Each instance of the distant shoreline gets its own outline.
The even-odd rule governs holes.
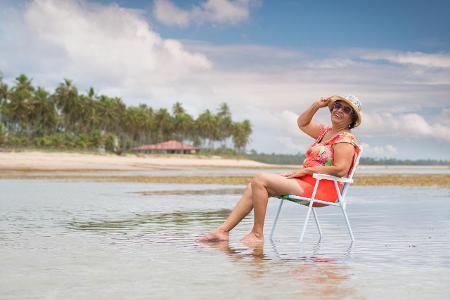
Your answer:
[[[297,168],[301,162],[297,165],[280,165],[258,162],[246,159],[230,158],[225,158],[217,156],[206,156],[174,154],[158,155],[154,154],[148,155],[138,155],[130,154],[122,156],[111,154],[102,154],[69,152],[20,151],[16,152],[0,152],[0,171],[28,171],[32,172],[39,171],[43,172],[62,171],[74,172],[107,171],[139,171],[181,168],[229,168],[282,169]],[[440,165],[361,165],[359,169],[384,170],[389,170],[397,168],[408,169],[413,169],[418,168],[425,169],[448,170],[450,166]]]
[[[95,182],[101,181],[118,182],[163,183],[245,185],[254,175],[244,172],[241,176],[239,173],[227,175],[230,169],[246,169],[265,170],[270,173],[276,170],[294,170],[299,165],[274,165],[243,159],[231,159],[216,157],[204,157],[193,155],[131,155],[121,156],[110,154],[91,154],[56,152],[0,152],[0,179],[38,180],[61,180]],[[383,166],[366,166],[362,165],[358,169],[354,185],[366,185],[379,186],[384,185],[407,186],[432,186],[450,188],[450,171],[448,166],[395,166],[391,165]],[[210,169],[223,169],[226,173],[208,176],[201,175],[202,172],[186,176],[183,170]],[[181,171],[178,175],[162,176],[164,170]]]
[[[7,172],[0,172],[0,180],[4,179],[29,180],[57,180],[87,182],[118,182],[159,184],[163,183],[172,184],[199,184],[206,185],[210,184],[229,185],[239,185],[244,186],[249,183],[253,176],[247,175],[234,175],[204,176],[200,175],[188,176],[184,175],[168,176],[130,175],[87,174],[82,172],[68,173],[60,173],[48,172],[44,173],[34,172]],[[399,186],[422,187],[427,187],[450,188],[450,174],[428,174],[425,176],[422,174],[383,174],[379,175],[360,175],[355,177],[355,186]]]
[[[277,166],[244,159],[228,159],[215,156],[209,157],[205,157],[193,155],[139,155],[129,154],[124,156],[120,156],[112,154],[92,154],[61,152],[54,152],[23,151],[19,152],[0,152],[0,171],[142,171],[156,169],[186,168],[190,167],[197,168],[207,167],[226,168],[277,168]]]

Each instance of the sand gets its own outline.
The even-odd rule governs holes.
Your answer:
[[[71,174],[38,174],[31,172],[6,172],[0,172],[0,179],[13,179],[32,180],[34,179],[47,180],[83,181],[90,182],[123,182],[146,183],[161,183],[184,184],[210,184],[233,185],[245,185],[249,183],[252,177],[247,175],[215,176],[161,176],[105,175]],[[427,174],[427,177],[420,174],[385,174],[381,175],[357,175],[353,184],[360,186],[386,186],[390,185],[399,186],[413,186],[417,187],[422,186],[450,188],[450,174]]]
[[[0,170],[5,171],[77,171],[130,171],[182,167],[222,167],[245,168],[269,168],[273,167],[272,165],[244,159],[228,159],[217,157],[205,157],[190,155],[131,155],[121,156],[110,154],[88,154],[57,152],[0,152]]]
[[[103,175],[85,173],[91,171],[136,171],[211,167],[212,168],[256,168],[267,169],[270,173],[272,168],[292,169],[297,166],[275,165],[268,164],[242,159],[228,159],[217,157],[206,157],[191,155],[134,155],[120,156],[109,154],[89,154],[62,152],[0,152],[0,179],[31,179],[97,181],[124,182],[157,183],[224,184],[238,185],[247,184],[252,176],[247,175],[215,176],[159,176],[113,175],[101,174]],[[450,188],[450,174],[356,174],[355,185],[383,185],[430,186]],[[68,173],[58,175],[58,171],[70,171]]]

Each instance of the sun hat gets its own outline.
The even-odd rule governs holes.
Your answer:
[[[353,110],[356,114],[357,115],[357,119],[354,127],[356,127],[360,125],[362,120],[361,105],[359,98],[353,95],[348,95],[344,97],[336,95],[330,97],[330,101],[328,105],[330,111],[332,110],[334,102],[339,100],[344,102],[351,106]]]

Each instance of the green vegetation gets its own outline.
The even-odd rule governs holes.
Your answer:
[[[0,147],[58,149],[87,149],[96,150],[101,148],[111,152],[124,152],[135,146],[156,143],[172,139],[193,144],[209,151],[215,151],[219,148],[234,153],[243,153],[252,132],[250,121],[233,122],[230,110],[226,103],[221,104],[216,114],[207,109],[196,118],[188,114],[179,102],[174,104],[171,113],[165,108],[156,110],[144,104],[137,106],[126,106],[121,98],[95,94],[93,87],[85,94],[80,93],[71,80],[64,79],[52,94],[41,87],[34,87],[30,79],[23,74],[16,78],[14,85],[10,87],[0,78]]]
[[[386,158],[378,159],[366,157],[361,157],[361,164],[366,165],[441,165],[450,166],[450,161],[442,160],[425,159],[415,160],[401,160],[390,158]]]
[[[304,154],[273,154],[259,153],[253,150],[249,153],[243,154],[252,133],[250,121],[233,122],[229,108],[226,103],[221,104],[216,113],[206,110],[195,118],[188,114],[179,102],[174,104],[171,112],[164,108],[156,110],[144,104],[137,106],[126,106],[120,98],[96,94],[92,87],[86,94],[81,94],[71,81],[66,79],[60,83],[52,94],[41,87],[34,87],[30,79],[23,74],[16,78],[14,85],[10,87],[0,78],[0,148],[14,148],[59,150],[96,151],[100,149],[110,152],[123,153],[138,145],[156,143],[172,139],[194,144],[202,149],[201,155],[218,155],[228,157],[240,157],[271,164],[301,164],[305,158]],[[362,165],[450,165],[450,161],[436,160],[400,160],[389,158],[377,159],[364,157],[360,160]]]
[[[122,176],[118,175],[110,176],[66,174],[51,174],[47,175],[39,174],[34,174],[31,172],[4,172],[0,173],[0,179],[48,180],[66,180],[96,182],[124,182],[147,183],[165,183],[188,184],[210,184],[233,185],[247,185],[253,176],[249,175],[211,176]],[[369,185],[374,186],[388,185],[409,186],[432,186],[450,188],[450,174],[428,174],[425,176],[422,174],[384,174],[382,175],[357,175],[355,179],[355,184],[363,186]],[[160,191],[144,192],[141,194],[154,195],[181,194],[187,191],[176,191],[172,190],[168,191]],[[227,192],[236,193],[243,192],[236,189],[227,191],[221,190],[216,191],[223,194]],[[200,194],[201,192],[191,192],[191,194]]]
[[[263,153],[259,153],[254,150],[253,149],[250,153],[246,154],[246,158],[252,160],[265,163],[272,164],[280,164],[297,165],[301,164],[304,160],[305,159],[305,155],[300,153],[294,154],[274,154],[276,153],[269,154]]]
[[[305,160],[305,155],[300,153],[294,154],[274,154],[276,153],[269,154],[263,153],[259,153],[254,150],[244,156],[248,159],[253,160],[260,162],[272,164],[280,164],[299,165]],[[390,158],[377,159],[368,157],[361,156],[360,165],[442,165],[449,166],[450,162],[443,160],[433,160],[429,159],[423,160],[401,160]]]

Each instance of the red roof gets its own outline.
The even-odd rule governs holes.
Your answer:
[[[195,150],[199,149],[193,146],[184,144],[175,140],[172,140],[168,141],[156,144],[148,145],[144,145],[137,147],[133,148],[133,150]]]

